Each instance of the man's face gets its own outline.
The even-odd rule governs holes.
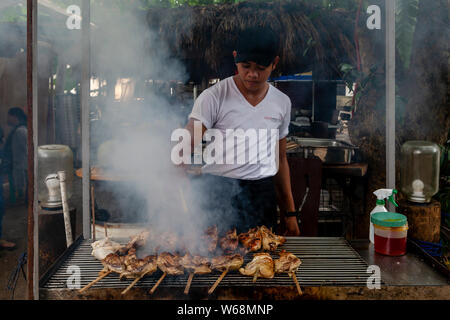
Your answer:
[[[265,88],[265,84],[270,76],[275,67],[278,62],[279,57],[276,57],[273,63],[268,66],[263,66],[251,61],[245,62],[240,62],[236,64],[238,72],[238,75],[243,84],[248,91],[257,91],[261,90]],[[235,51],[233,56],[236,56]]]

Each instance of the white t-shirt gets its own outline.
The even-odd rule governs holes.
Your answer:
[[[210,141],[207,148],[211,157],[203,157],[207,164],[203,166],[202,172],[238,179],[256,180],[276,175],[278,169],[278,140],[282,139],[287,136],[291,110],[291,102],[289,97],[270,84],[267,94],[259,104],[254,106],[249,103],[238,89],[233,77],[229,77],[202,92],[195,102],[193,109],[189,117],[200,121],[206,127],[205,140]],[[215,147],[222,141],[222,148]],[[246,139],[234,138],[240,135]],[[215,137],[208,139],[208,134]],[[213,157],[216,161],[211,163]]]

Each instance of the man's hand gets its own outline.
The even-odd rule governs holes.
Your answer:
[[[299,236],[300,234],[299,226],[298,225],[297,218],[295,217],[286,217],[284,218],[285,224],[285,228],[284,235],[287,236]]]

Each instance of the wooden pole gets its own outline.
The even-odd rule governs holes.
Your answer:
[[[69,207],[67,202],[66,185],[66,175],[65,171],[59,171],[58,174],[59,179],[60,183],[61,194],[63,209],[64,224],[65,228],[66,240],[66,244],[68,248],[73,242],[72,229],[70,218],[70,214]]]
[[[37,223],[35,223],[37,215],[37,200],[35,196],[36,191],[34,177],[37,175],[35,163],[35,146],[37,143],[37,117],[38,113],[37,106],[37,67],[36,63],[37,59],[37,37],[36,33],[37,29],[37,0],[27,0],[27,112],[28,116],[27,123],[27,135],[28,141],[27,145],[28,159],[28,168],[27,172],[28,178],[28,185],[27,189],[28,201],[28,229],[27,266],[27,277],[28,281],[27,286],[28,291],[27,296],[29,300],[38,299],[39,295],[38,278],[38,240]]]
[[[92,217],[92,230],[93,240],[95,243],[96,239],[95,222],[95,205],[94,190],[94,186],[95,185],[91,184],[91,199]]]
[[[90,228],[91,224],[90,217],[90,103],[90,47],[90,0],[82,0],[82,22],[81,39],[82,49],[81,66],[82,70],[81,91],[81,115],[82,137],[82,191],[82,195],[83,235],[85,239],[91,238],[91,232]]]

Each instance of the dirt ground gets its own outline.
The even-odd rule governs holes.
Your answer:
[[[20,257],[27,249],[27,208],[25,204],[13,206],[7,206],[3,222],[3,238],[9,241],[16,243],[16,248],[11,251],[0,249],[0,300],[8,300],[12,298],[12,291],[7,290],[8,283],[11,273],[13,273],[18,265],[18,261]],[[21,271],[18,276],[14,296],[14,300],[26,299],[26,290],[27,284]],[[26,264],[24,270],[26,275]]]

